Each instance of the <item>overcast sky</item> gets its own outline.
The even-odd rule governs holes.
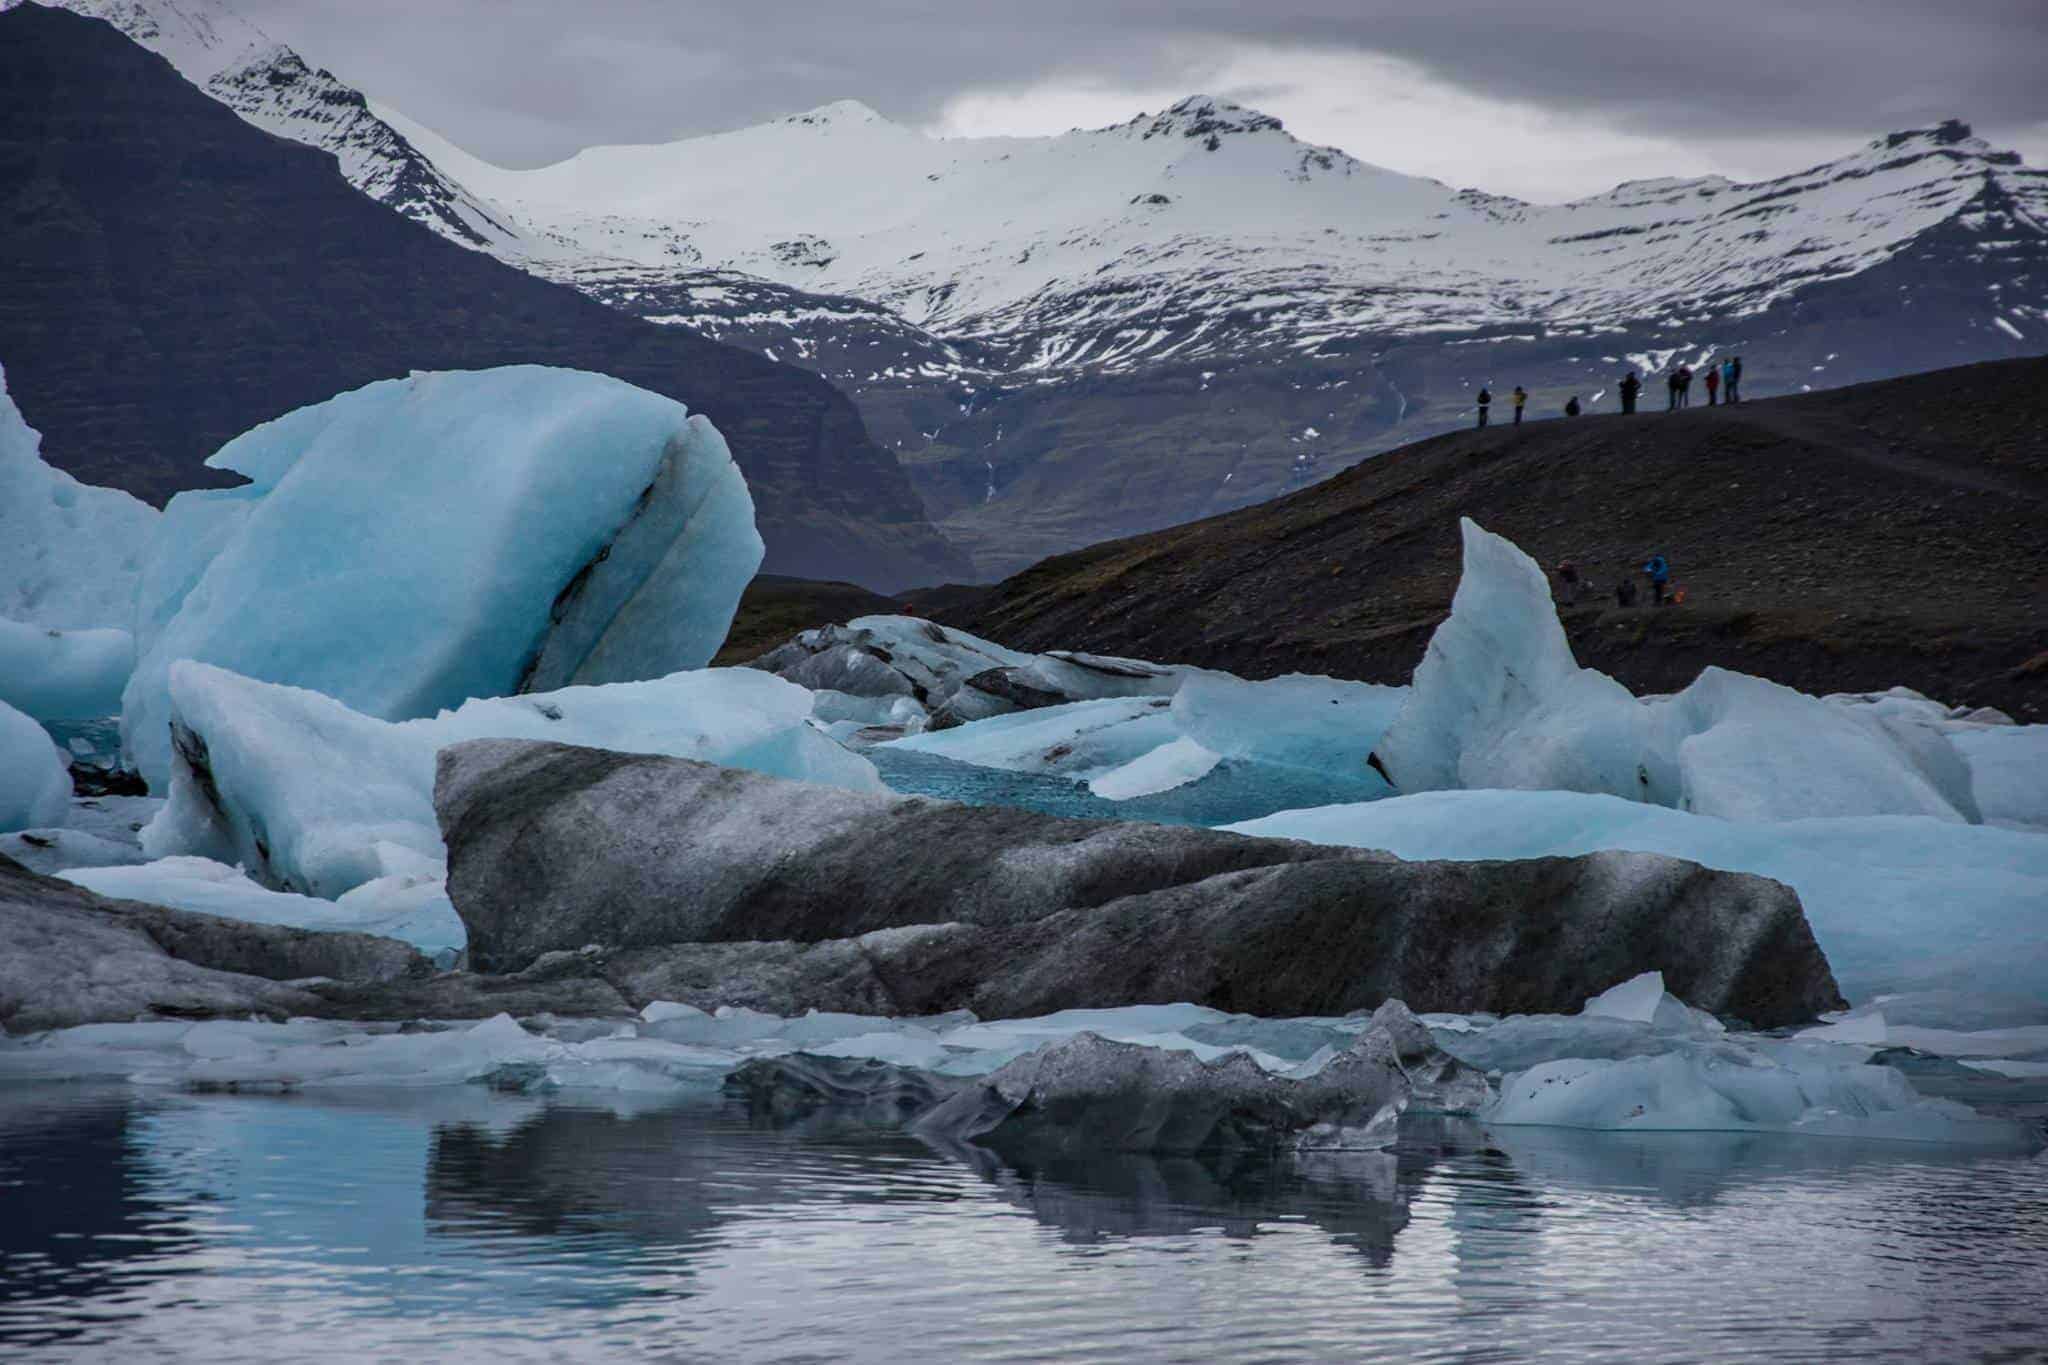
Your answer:
[[[1880,133],[1961,116],[1986,137],[2048,167],[2048,0],[1707,0],[1695,5],[1613,0],[1201,0],[576,0],[226,0],[306,56],[482,157],[513,167],[545,164],[592,144],[659,141],[738,127],[847,97],[899,121],[940,134],[1047,133],[1117,122],[1195,92],[1228,96],[1281,118],[1295,134],[1405,172],[1535,199],[1564,199],[1645,175],[1718,173],[1758,179],[1838,155]]]

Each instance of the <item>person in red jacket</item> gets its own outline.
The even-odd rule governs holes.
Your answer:
[[[1719,367],[1711,364],[1705,368],[1704,379],[1709,407],[1717,405],[1720,382],[1720,374]]]

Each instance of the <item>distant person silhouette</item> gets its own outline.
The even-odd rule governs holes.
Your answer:
[[[1740,356],[1732,356],[1724,363],[1723,375],[1726,392],[1726,402],[1731,405],[1739,402],[1739,386],[1742,375],[1742,362]]]
[[[1564,408],[1565,416],[1575,418],[1581,414],[1581,406],[1579,398],[1575,395],[1568,400]]]
[[[1619,389],[1623,414],[1632,414],[1636,412],[1637,398],[1641,387],[1641,383],[1634,371],[1630,370],[1621,380]]]
[[[1514,389],[1512,394],[1513,404],[1513,424],[1518,426],[1522,423],[1524,407],[1528,396],[1523,387],[1518,384]]]
[[[1710,364],[1705,368],[1704,379],[1709,407],[1717,405],[1719,388],[1721,383],[1721,370],[1719,366]]]
[[[1694,376],[1694,372],[1689,366],[1681,365],[1676,373],[1678,384],[1678,405],[1682,408],[1689,408],[1690,389]]]
[[[1675,411],[1679,405],[1680,378],[1678,369],[1674,368],[1667,376],[1668,404],[1667,411]]]
[[[1482,387],[1477,396],[1477,428],[1484,428],[1488,425],[1490,404],[1493,399],[1489,389]]]
[[[1643,566],[1643,571],[1650,583],[1652,599],[1655,604],[1660,606],[1666,604],[1666,588],[1670,574],[1669,565],[1663,554],[1653,553]]]

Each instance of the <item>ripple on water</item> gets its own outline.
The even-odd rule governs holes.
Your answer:
[[[57,1358],[357,1359],[378,1355],[471,1359],[1000,1360],[1412,1359],[1911,1359],[2024,1353],[2048,1337],[2048,1163],[1887,1144],[1710,1134],[1608,1135],[1411,1119],[1397,1151],[1300,1160],[1106,1158],[1038,1164],[932,1149],[898,1134],[828,1124],[770,1131],[719,1105],[599,1108],[478,1092],[305,1100],[40,1086],[0,1094],[0,1343]]]

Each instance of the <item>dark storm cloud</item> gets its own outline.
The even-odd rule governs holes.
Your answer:
[[[577,0],[240,0],[240,6],[274,35],[483,155],[510,165],[537,165],[593,143],[658,140],[740,126],[844,97],[858,98],[905,122],[926,123],[956,94],[1067,79],[1127,88],[1175,88],[1237,43],[1392,55],[1472,93],[1602,118],[1639,135],[1713,132],[1723,138],[1868,134],[1956,114],[1989,133],[2048,123],[2048,0],[1709,0],[1697,5],[1581,0],[1550,4],[1471,0],[1252,0],[1171,5],[1151,0],[898,0],[840,4],[824,0]]]

